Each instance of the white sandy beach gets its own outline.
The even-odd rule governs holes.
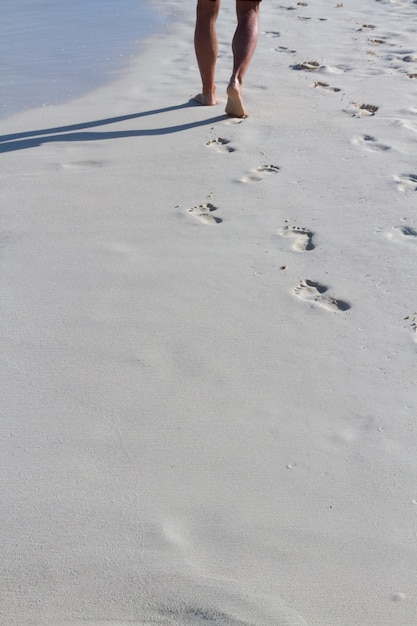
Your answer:
[[[417,267],[417,27],[415,2],[361,0],[284,4],[262,1],[260,41],[243,90],[249,118],[242,121],[224,116],[224,93],[231,69],[230,41],[234,28],[234,3],[224,0],[219,22],[218,107],[198,107],[187,102],[200,89],[193,49],[194,0],[154,0],[177,19],[167,33],[153,37],[125,76],[85,97],[58,106],[31,110],[0,122],[2,371],[1,488],[2,585],[0,623],[5,626],[129,626],[135,625],[278,626],[415,626],[417,622],[417,441],[416,437]]]

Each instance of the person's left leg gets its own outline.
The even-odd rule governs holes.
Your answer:
[[[197,5],[197,12],[194,43],[196,56],[202,82],[202,93],[194,98],[203,105],[216,105],[215,68],[218,52],[218,43],[216,29],[216,22],[220,7],[220,0],[198,0]]]
[[[242,100],[242,83],[256,48],[258,39],[259,4],[261,0],[236,0],[236,8],[238,24],[235,33],[232,44],[234,64],[233,65],[233,72],[227,89],[228,99],[226,107],[226,113],[233,116],[240,117],[246,117],[245,111]]]

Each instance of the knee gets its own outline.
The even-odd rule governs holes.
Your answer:
[[[236,8],[237,16],[243,18],[253,15],[257,16],[259,13],[259,9],[260,1],[254,0],[236,0]]]
[[[219,0],[197,0],[197,15],[209,19],[217,16],[219,12],[220,4]]]

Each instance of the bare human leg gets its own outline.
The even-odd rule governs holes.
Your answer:
[[[215,68],[218,52],[218,42],[216,28],[216,22],[220,7],[220,0],[198,0],[197,5],[197,13],[194,42],[196,56],[202,82],[202,92],[193,99],[206,106],[211,106],[216,104],[216,88],[214,78]]]
[[[257,45],[258,37],[259,9],[259,0],[236,0],[236,8],[238,24],[235,33],[232,44],[232,48],[234,60],[233,71],[227,90],[228,99],[226,107],[226,113],[231,116],[242,118],[246,117],[246,113],[243,105],[242,96],[242,86],[243,78],[247,71]]]

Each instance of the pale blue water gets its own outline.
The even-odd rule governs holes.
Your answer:
[[[149,34],[163,28],[166,17],[155,10],[148,0],[0,0],[1,15],[0,22],[0,116],[4,117],[21,110],[38,106],[54,104],[80,95],[107,81],[113,73],[121,69],[140,49],[140,42]]]

